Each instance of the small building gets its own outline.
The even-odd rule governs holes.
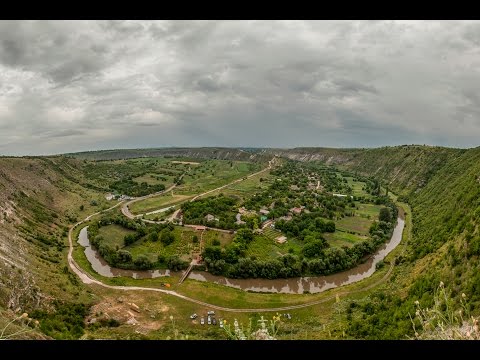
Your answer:
[[[260,217],[261,222],[263,222],[267,220],[269,218],[267,216],[263,215]]]
[[[266,209],[261,209],[260,208],[259,213],[263,215],[268,215],[269,213],[270,212]]]
[[[334,193],[331,195],[338,197],[348,197],[348,195]],[[353,199],[353,196],[351,196],[349,197]]]
[[[219,219],[214,216],[210,214],[208,214],[204,217],[205,219],[205,220],[209,222],[212,221],[219,221]]]
[[[292,208],[291,207],[290,211],[296,214],[300,214],[302,212],[302,208],[296,207]]]
[[[242,207],[238,209],[238,212],[241,214],[243,214],[247,211],[245,207]]]
[[[274,226],[273,227],[272,226],[273,224],[273,220],[269,220],[265,221],[265,222],[261,224],[261,228],[264,229],[268,227],[269,226],[271,227],[273,228]]]
[[[239,225],[246,224],[246,222],[242,220],[241,219],[241,213],[237,213],[236,217],[236,221],[235,223]]]
[[[282,236],[284,235],[277,237],[276,240],[277,243],[282,244],[286,242],[287,242],[287,240],[286,236]]]
[[[201,231],[206,230],[206,226],[198,225],[197,227],[196,225],[194,229],[198,231]]]

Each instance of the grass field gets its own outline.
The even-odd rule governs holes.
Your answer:
[[[164,184],[166,189],[167,188],[173,184],[174,177],[173,176],[155,173],[147,173],[147,174],[134,178],[133,180],[138,183],[142,183],[144,182],[150,185]],[[159,177],[166,178],[166,181],[161,180],[156,178]]]
[[[256,235],[253,240],[249,245],[246,252],[246,256],[255,256],[259,260],[263,260],[275,258],[281,256],[287,252],[288,247],[287,243],[282,244],[278,244],[267,237],[262,235]]]
[[[194,234],[194,230],[189,228],[180,227],[176,227],[173,232],[176,240],[171,244],[166,246],[160,241],[140,240],[123,249],[130,251],[134,258],[142,254],[148,256],[151,261],[156,261],[159,254],[163,255],[166,257],[177,255],[185,260],[190,259],[189,255],[198,245],[193,243],[192,239]]]
[[[122,248],[124,245],[124,237],[129,234],[133,234],[135,232],[132,230],[126,229],[119,225],[113,224],[111,225],[103,226],[99,228],[99,233],[104,239],[104,243],[115,248],[117,247]]]
[[[184,182],[185,183],[177,187],[176,191],[178,194],[191,195],[196,195],[226,184],[234,180],[245,176],[260,169],[259,165],[247,162],[215,160],[209,160],[196,167],[188,174],[183,177]]]
[[[139,201],[129,205],[130,211],[134,214],[139,214],[148,212],[156,210],[176,204],[187,200],[191,198],[192,196],[177,194],[176,188],[173,192],[173,196],[172,197],[171,192]]]
[[[326,238],[331,247],[338,247],[347,246],[349,247],[356,243],[364,240],[368,238],[367,237],[354,234],[352,234],[336,230],[334,233],[325,233],[324,236]]]
[[[357,202],[356,203],[357,208],[358,206],[358,210],[355,210],[355,213],[360,215],[360,216],[374,220],[378,219],[379,214],[380,210],[383,206],[379,205],[369,204],[364,204]]]
[[[373,221],[363,217],[359,216],[353,216],[351,217],[346,217],[335,221],[336,228],[345,231],[352,231],[357,233],[361,235],[367,235],[370,227]]]
[[[203,232],[203,240],[205,245],[212,245],[215,239],[220,241],[221,246],[224,246],[228,244],[233,241],[234,234],[231,234],[212,230],[208,230],[208,231]],[[201,232],[202,231],[195,231],[200,240]]]
[[[348,184],[352,189],[353,190],[352,194],[355,196],[364,196],[369,197],[372,195],[370,195],[363,190],[363,188],[365,185],[365,183],[364,182],[356,181],[352,180],[355,178],[351,177],[345,177],[343,178],[347,179]]]
[[[227,196],[233,196],[238,198],[244,200],[249,197],[256,192],[260,192],[266,189],[271,183],[271,176],[269,171],[253,176],[252,177],[229,186],[220,190],[209,193],[205,197],[211,196],[215,196],[221,193]],[[261,178],[264,181],[260,181]]]

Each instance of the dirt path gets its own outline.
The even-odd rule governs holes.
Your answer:
[[[229,183],[214,189],[205,192],[201,194],[197,195],[190,200],[191,203],[200,197],[201,197],[208,194],[225,188],[232,185],[240,182],[269,170],[271,169],[273,162],[273,158],[271,161],[270,159],[268,166],[265,168],[255,173],[249,175],[244,178],[237,179]]]
[[[121,210],[124,216],[128,217],[130,219],[134,219],[143,215],[144,214],[135,215],[131,213],[128,207],[131,204],[138,201],[146,199],[166,193],[170,191],[176,187],[176,184],[173,184],[173,185],[166,189],[155,193],[140,197],[138,197],[127,202],[123,205]]]
[[[77,223],[71,227],[68,234],[69,244],[68,263],[73,272],[79,276],[83,283],[88,284],[94,284],[106,288],[124,291],[146,291],[163,293],[183,299],[188,301],[217,310],[229,312],[245,313],[256,312],[277,312],[304,308],[328,302],[334,299],[338,296],[344,296],[367,291],[385,282],[390,276],[393,270],[395,262],[391,261],[390,267],[385,275],[377,281],[365,287],[356,290],[337,292],[327,297],[306,303],[294,305],[272,308],[232,308],[220,306],[201,301],[178,293],[174,291],[154,288],[131,286],[117,286],[105,284],[98,280],[93,278],[80,267],[75,261],[72,256],[73,250],[73,243],[72,234],[75,227],[87,221],[92,217],[103,212],[108,211],[122,204],[122,201],[108,209],[96,213],[89,216],[84,220]],[[402,254],[405,250],[405,245],[402,251]]]

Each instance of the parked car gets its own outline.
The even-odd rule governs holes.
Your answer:
[[[207,315],[215,315],[215,312],[213,311],[209,311],[208,310]]]
[[[288,320],[289,319],[290,320],[291,319],[291,315],[288,313],[286,315]]]
[[[195,319],[199,316],[195,313],[191,315],[190,318],[191,319]]]
[[[200,322],[202,326],[203,325],[205,324],[205,320],[204,317],[202,317]]]
[[[211,323],[211,319],[210,314],[207,319],[208,324],[210,325]]]
[[[223,328],[224,326],[223,319],[222,321],[220,318],[219,323],[220,328]]]
[[[216,319],[214,318],[212,318],[212,324],[215,325],[216,325]]]

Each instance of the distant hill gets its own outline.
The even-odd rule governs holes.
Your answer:
[[[383,181],[385,185],[389,185],[391,190],[399,194],[408,195],[416,192],[425,186],[428,182],[449,160],[454,159],[464,154],[467,150],[450,148],[413,145],[404,145],[402,146],[360,149],[311,148],[277,149],[268,149],[269,152],[298,161],[317,161],[333,165],[338,165],[363,174],[377,177]]]
[[[63,154],[66,156],[90,160],[113,160],[134,158],[147,157],[181,157],[199,159],[243,160],[248,161],[265,161],[267,159],[259,149],[246,149],[211,147],[187,148],[178,148],[160,148],[138,149],[126,149],[104,150]]]

